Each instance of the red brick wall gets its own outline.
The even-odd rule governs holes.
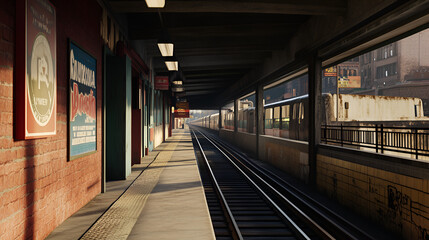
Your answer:
[[[43,239],[56,227],[100,192],[101,176],[101,124],[102,84],[101,80],[102,42],[100,36],[100,30],[101,8],[95,0],[52,1],[57,11],[57,99],[58,103],[57,114],[57,135],[49,138],[23,141],[15,141],[13,137],[14,126],[13,122],[14,115],[13,106],[15,27],[15,0],[6,0],[1,3],[0,14],[0,239]],[[68,50],[67,41],[69,37],[97,59],[97,153],[68,162],[67,157],[67,95],[68,87],[67,66]]]

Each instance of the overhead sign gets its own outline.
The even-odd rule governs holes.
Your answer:
[[[338,65],[338,75],[337,79],[338,83],[338,88],[361,88],[361,78],[359,72],[359,62],[349,62],[347,63],[343,63]]]
[[[189,118],[189,109],[175,109],[174,116],[176,118]]]
[[[189,102],[176,102],[176,107],[174,112],[174,116],[177,118],[189,118]]]
[[[169,88],[169,81],[168,76],[159,76],[155,77],[155,89],[160,90],[168,90]]]
[[[56,51],[56,11],[54,6],[47,0],[23,0],[17,2],[17,20],[16,24],[17,28],[16,51],[16,94],[14,99],[16,106],[16,118],[15,135],[17,139],[29,139],[50,136],[56,134],[56,128],[57,88],[56,84],[57,80]]]
[[[86,154],[96,151],[97,141],[96,143],[97,129],[97,107],[96,68],[97,66],[96,59],[80,48],[70,40],[69,57],[69,67],[70,79],[69,100],[70,104],[69,109],[69,153],[70,159],[74,159]]]
[[[189,109],[189,102],[176,102],[176,109]]]

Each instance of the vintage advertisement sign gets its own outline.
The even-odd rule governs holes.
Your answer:
[[[189,102],[176,102],[176,107],[174,111],[174,117],[177,118],[189,118]]]
[[[351,62],[349,63],[343,63],[338,65],[338,78],[337,76],[338,84],[338,88],[360,88],[361,86],[361,78],[359,72],[359,63],[357,62]]]
[[[174,112],[174,117],[177,118],[189,118],[189,109],[175,109]]]
[[[323,70],[323,76],[326,77],[337,77],[337,66],[332,66],[334,67],[330,67]]]
[[[70,159],[74,159],[92,152],[96,151],[96,145],[97,127],[96,122],[97,118],[96,114],[97,114],[96,108],[97,104],[96,71],[97,64],[96,59],[83,50],[70,40],[69,47],[69,88],[69,153]]]
[[[176,102],[176,109],[189,109],[189,102]]]
[[[17,2],[17,15],[16,66],[16,92],[15,99],[17,119],[15,129],[15,135],[17,139],[27,139],[51,136],[56,134],[57,83],[56,46],[56,12],[54,6],[47,0],[22,0]]]
[[[169,88],[169,81],[168,76],[159,76],[155,77],[155,89],[158,90],[168,90]]]

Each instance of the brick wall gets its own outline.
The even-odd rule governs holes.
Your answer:
[[[101,9],[95,0],[91,1],[80,0],[72,1],[52,1],[57,11],[57,100],[58,104],[57,113],[57,136],[42,139],[19,141],[15,141],[13,137],[14,126],[13,95],[14,80],[13,76],[14,66],[15,26],[15,0],[2,1],[0,12],[0,239],[43,239],[56,227],[100,192],[101,176],[101,105],[102,97],[101,73],[102,45],[99,26],[101,17]],[[97,149],[97,153],[68,162],[67,157],[67,93],[68,89],[67,66],[68,51],[67,42],[69,37],[97,58]]]
[[[345,206],[383,226],[405,239],[429,239],[429,179],[408,176],[342,160],[328,156],[318,155],[317,160],[317,185],[319,190]],[[423,168],[417,171],[425,171]]]

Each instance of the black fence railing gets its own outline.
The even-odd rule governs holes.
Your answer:
[[[415,156],[417,160],[419,156],[429,156],[429,128],[392,127],[384,127],[383,124],[372,126],[346,126],[342,125],[322,125],[321,134],[321,141],[327,143],[333,144],[355,146],[362,148],[371,148],[378,152],[384,153],[384,151],[388,151],[397,152],[416,155]]]

